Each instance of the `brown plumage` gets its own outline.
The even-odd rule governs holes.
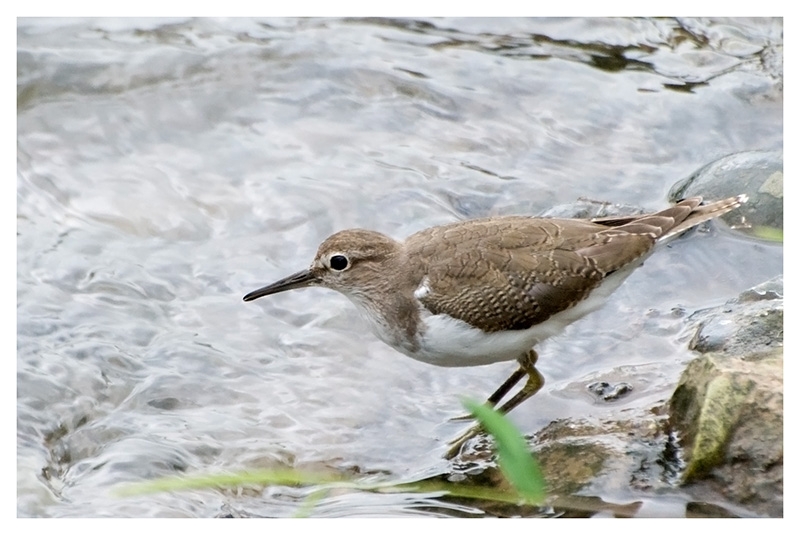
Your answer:
[[[378,338],[412,358],[444,366],[471,366],[517,358],[521,367],[488,399],[491,404],[498,402],[523,376],[528,375],[528,384],[499,410],[507,412],[536,392],[544,382],[534,365],[537,357],[533,346],[599,306],[633,269],[639,265],[658,243],[739,206],[748,199],[742,195],[701,206],[701,197],[689,198],[655,214],[586,220],[506,216],[464,221],[422,230],[400,242],[377,232],[359,229],[341,231],[323,241],[311,267],[244,296],[245,301],[296,288],[320,286],[343,292],[361,310]],[[460,445],[474,430],[457,441]]]
[[[609,275],[647,254],[659,240],[673,235],[737,207],[741,203],[738,197],[700,207],[701,198],[694,196],[656,214],[624,218],[609,218],[595,221],[508,216],[466,221],[427,229],[410,236],[404,244],[410,257],[417,259],[417,278],[429,277],[432,290],[419,301],[433,314],[447,314],[488,332],[526,329],[581,301]]]

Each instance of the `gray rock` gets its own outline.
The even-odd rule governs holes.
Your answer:
[[[697,325],[696,333],[688,346],[699,353],[721,352],[725,354],[750,358],[774,347],[783,346],[783,277],[779,276],[773,279],[744,292],[736,298],[729,301],[723,306],[699,311],[689,316],[689,321]]]
[[[748,229],[750,234],[771,239],[782,239],[783,219],[783,160],[781,151],[749,151],[728,155],[703,167],[688,177],[676,183],[670,190],[669,197],[672,202],[688,197],[699,195],[709,200],[716,200],[744,193],[749,196],[749,202],[742,207],[729,213],[722,217],[733,228]]]
[[[783,324],[782,276],[745,292],[725,305],[693,314],[689,320],[696,322],[696,333],[692,341],[693,348],[705,354],[688,365],[669,403],[670,428],[679,438],[685,464],[680,481],[698,493],[714,492],[759,513],[771,516],[783,516]]]

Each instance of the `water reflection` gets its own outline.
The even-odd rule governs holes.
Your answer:
[[[442,370],[406,359],[368,335],[347,300],[330,292],[310,289],[254,306],[240,303],[245,290],[307,265],[322,238],[342,228],[365,227],[402,237],[422,228],[466,217],[516,213],[535,214],[582,197],[660,209],[672,183],[717,157],[742,150],[782,148],[782,22],[778,19],[376,19],[20,19],[18,23],[17,328],[18,516],[290,516],[297,504],[296,498],[209,492],[121,499],[108,494],[118,484],[164,475],[317,464],[333,471],[427,477],[450,473],[440,450],[458,427],[446,420],[460,413],[459,396],[483,397],[510,372],[505,366]],[[649,260],[617,293],[603,313],[575,325],[540,352],[546,389],[514,418],[524,431],[534,433],[559,418],[604,416],[616,410],[570,393],[571,385],[624,366],[659,365],[644,399],[667,396],[688,353],[679,337],[681,318],[669,314],[678,305],[690,311],[723,300],[782,271],[782,250],[718,234],[683,241]],[[478,516],[481,508],[424,497],[412,508],[388,495],[351,494],[319,503],[319,516],[421,514]],[[668,504],[669,514],[683,515],[688,498],[678,492],[657,498],[643,489],[624,496],[610,483],[597,485],[601,501]],[[717,266],[712,283],[697,266]]]

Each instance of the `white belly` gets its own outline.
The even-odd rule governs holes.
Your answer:
[[[418,335],[418,350],[411,352],[395,346],[399,350],[417,360],[436,365],[447,367],[476,366],[517,359],[538,343],[561,332],[570,324],[587,314],[601,307],[608,297],[638,265],[637,263],[616,272],[609,277],[585,299],[574,306],[552,316],[544,322],[523,330],[515,330],[487,333],[451,316],[445,314],[433,315],[424,310],[422,317],[425,327],[421,335]]]

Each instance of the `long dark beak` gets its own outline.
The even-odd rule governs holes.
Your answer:
[[[298,288],[302,288],[314,285],[318,282],[316,277],[308,270],[303,270],[264,287],[249,293],[243,297],[243,301],[251,301],[269,295]]]

